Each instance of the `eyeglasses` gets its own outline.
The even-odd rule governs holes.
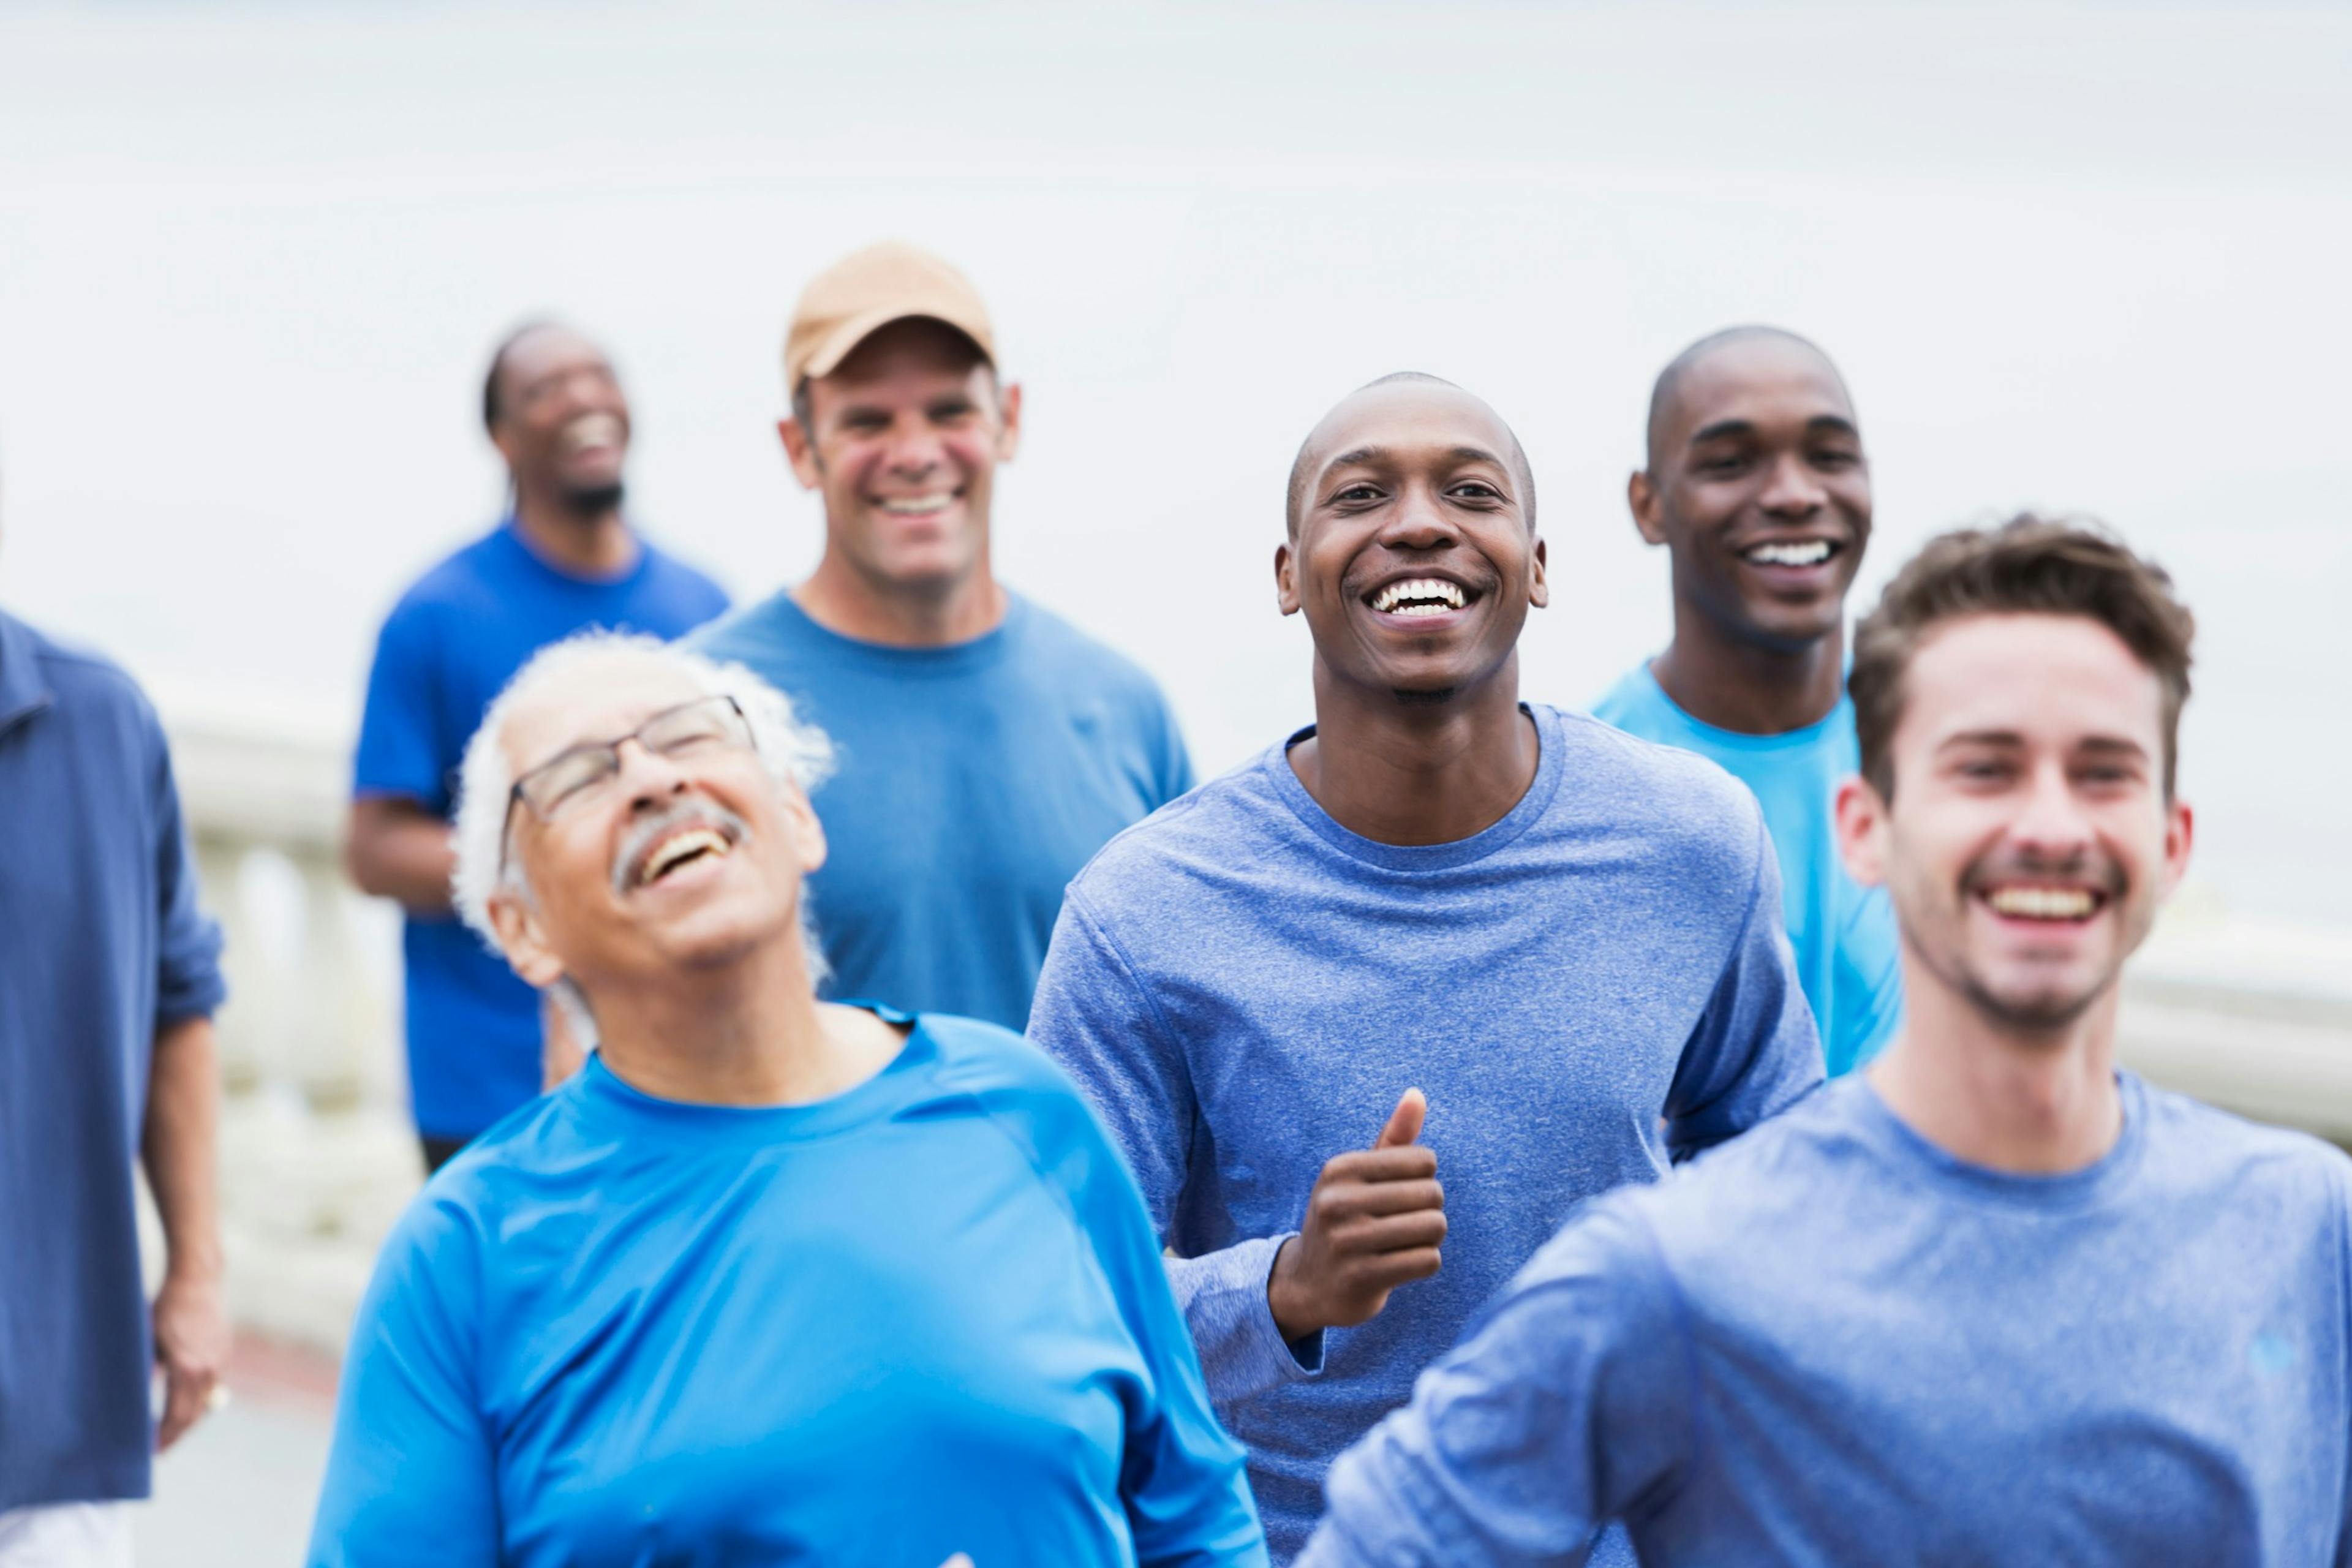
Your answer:
[[[735,698],[721,693],[656,712],[630,733],[604,742],[578,743],[518,777],[510,790],[501,833],[499,873],[501,880],[507,860],[514,807],[519,802],[543,823],[586,801],[618,775],[621,768],[620,747],[633,742],[650,753],[671,759],[685,759],[723,749],[757,750],[750,725]]]

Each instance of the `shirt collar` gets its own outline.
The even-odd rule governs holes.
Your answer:
[[[29,626],[0,611],[0,732],[51,702],[53,694],[45,679],[38,656],[39,650]]]

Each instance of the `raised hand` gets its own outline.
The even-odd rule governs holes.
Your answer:
[[[1380,1312],[1395,1287],[1438,1273],[1446,1225],[1434,1152],[1417,1143],[1427,1110],[1422,1090],[1408,1088],[1370,1149],[1342,1153],[1325,1163],[1308,1200],[1299,1233],[1282,1246],[1268,1279],[1268,1300],[1276,1326],[1286,1340],[1297,1340],[1322,1328],[1360,1325]]]

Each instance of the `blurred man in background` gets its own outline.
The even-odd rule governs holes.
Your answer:
[[[1487,1310],[1479,1327],[1331,1477],[1330,1516],[1306,1556],[1317,1568],[1573,1564],[1601,1521],[1624,1520],[1645,1563],[2189,1564],[2230,1568],[2352,1563],[2352,1161],[2308,1135],[2254,1125],[2148,1085],[2115,1065],[2120,973],[2189,861],[2192,817],[2173,790],[2193,626],[2164,574],[2101,531],[2031,519],[1938,539],[1901,572],[1857,631],[1852,679],[1864,763],[1836,802],[1842,852],[1859,880],[1889,888],[1901,921],[1908,1016],[1879,1059],[1662,1185],[1617,1193],[1585,1209]]]
[[[966,279],[940,258],[907,246],[883,243],[853,254],[810,283],[794,310],[782,357],[792,414],[779,427],[795,478],[824,499],[824,552],[809,579],[714,626],[697,645],[761,672],[842,746],[843,767],[819,803],[838,854],[810,883],[833,976],[827,994],[965,1015],[1021,1029],[1067,881],[1108,838],[1191,787],[1190,758],[1162,693],[1139,668],[997,583],[992,568],[992,496],[998,466],[1014,457],[1021,427],[1021,388],[1000,379],[991,320]]]
[[[127,1500],[149,1495],[152,1452],[173,1444],[211,1408],[229,1348],[216,1196],[217,1069],[210,1016],[223,999],[217,927],[204,915],[163,731],[139,688],[104,658],[64,647],[0,612],[0,1568],[121,1568],[131,1560]],[[151,1315],[142,1294],[132,1163],[142,1161],[164,1234],[163,1276]],[[150,1410],[151,1366],[161,1366],[166,1389],[160,1430]]]
[[[1857,885],[1837,856],[1831,814],[1835,789],[1859,766],[1853,708],[1845,692],[1844,599],[1862,561],[1873,524],[1870,478],[1853,404],[1836,368],[1809,342],[1776,328],[1739,327],[1715,333],[1686,349],[1656,379],[1649,415],[1646,466],[1629,479],[1629,501],[1643,538],[1670,552],[1675,630],[1667,650],[1628,673],[1593,711],[1630,733],[1706,754],[1748,785],[1761,804],[1780,861],[1785,920],[1832,1077],[1869,1059],[1891,1037],[1901,1016],[1901,987],[1893,911],[1884,892]]]
[[[347,864],[358,886],[404,908],[405,1032],[413,1106],[427,1171],[541,1089],[542,1030],[539,1000],[454,917],[450,899],[453,773],[489,701],[536,649],[591,626],[676,637],[723,611],[727,597],[708,577],[656,549],[625,521],[623,473],[631,431],[630,410],[610,361],[593,342],[564,326],[538,322],[513,332],[494,353],[483,386],[483,419],[511,478],[511,512],[493,531],[430,569],[398,602],[379,635],[359,742],[347,843]]]
[[[1299,449],[1276,570],[1281,612],[1304,616],[1312,641],[1315,721],[1116,841],[1070,887],[1029,1031],[1089,1090],[1139,1177],[1221,1414],[1251,1450],[1251,1479],[1276,1560],[1296,1552],[1318,1516],[1329,1461],[1410,1394],[1414,1377],[1585,1196],[1639,1181],[1779,1111],[1820,1081],[1819,1048],[1786,952],[1770,849],[1754,799],[1700,760],[1519,698],[1518,637],[1549,591],[1528,464],[1509,426],[1475,395],[1428,376],[1374,382],[1337,405]]]

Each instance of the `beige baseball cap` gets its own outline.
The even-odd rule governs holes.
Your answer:
[[[834,264],[807,285],[794,308],[784,343],[783,364],[786,388],[795,393],[805,378],[829,375],[859,343],[882,327],[907,318],[935,319],[969,335],[992,366],[996,356],[988,313],[967,279],[943,258],[903,242],[885,241],[864,247]]]

